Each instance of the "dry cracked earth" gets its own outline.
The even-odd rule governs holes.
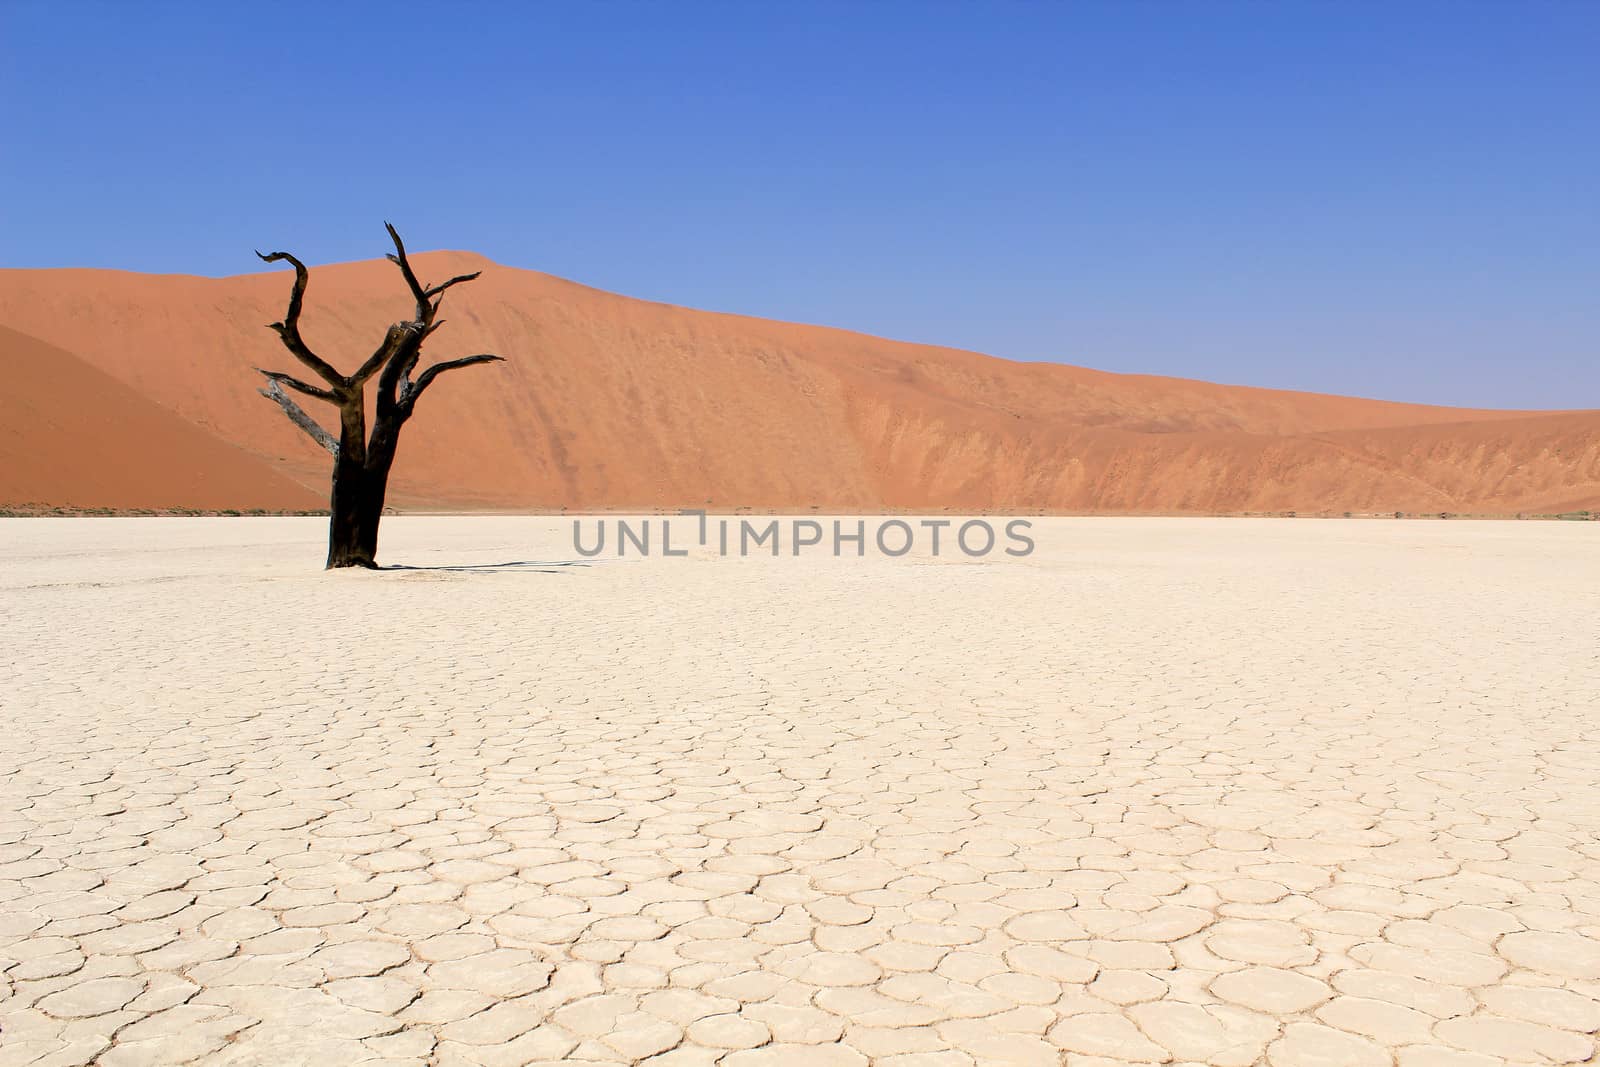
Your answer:
[[[1586,1062],[1600,1027],[1599,527],[1579,523],[1039,519],[1029,559],[613,559],[574,566],[570,526],[550,519],[401,518],[386,525],[387,573],[321,574],[318,519],[4,520],[0,532],[0,1064],[616,1064],[961,1067],[974,1064],[1475,1065]]]

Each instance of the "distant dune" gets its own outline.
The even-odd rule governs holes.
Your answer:
[[[632,508],[698,506],[772,509],[1041,510],[1076,512],[1542,512],[1600,507],[1600,412],[1544,413],[1455,409],[1108,373],[1057,364],[1020,364],[963,351],[634,300],[454,251],[413,256],[424,281],[479,268],[485,277],[451,292],[430,351],[436,359],[489,350],[510,362],[450,376],[429,392],[403,439],[390,501],[410,508]],[[328,459],[260,395],[253,366],[297,369],[265,324],[281,317],[291,279],[286,271],[213,279],[90,270],[0,270],[0,348],[10,380],[2,403],[6,465],[25,468],[0,477],[0,504],[42,499],[85,506],[314,507],[325,499]],[[345,370],[372,352],[388,323],[409,315],[409,298],[393,266],[381,260],[314,268],[302,328],[313,348]],[[161,435],[116,413],[143,397],[147,423],[164,419]],[[114,454],[126,474],[107,484],[93,457]],[[64,350],[51,355],[19,331]],[[102,398],[93,403],[70,401],[84,390]]]
[[[326,506],[326,496],[295,483],[257,457],[210,434],[65,351],[6,327],[0,329],[0,434],[0,503],[17,506],[129,509],[235,509],[300,510]]]

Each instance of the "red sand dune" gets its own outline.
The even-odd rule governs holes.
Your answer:
[[[764,509],[1048,510],[1137,512],[1374,511],[1505,513],[1600,508],[1600,414],[1474,411],[1116,374],[1054,364],[1018,364],[969,352],[889,341],[844,331],[691,310],[621,297],[456,251],[413,256],[424,282],[479,268],[484,278],[451,291],[429,352],[435,359],[490,350],[510,362],[455,372],[429,391],[402,441],[390,500],[407,507],[528,508],[754,507]],[[57,345],[211,434],[266,460],[323,499],[329,459],[257,392],[256,366],[298,370],[264,324],[281,317],[292,277],[287,270],[216,279],[89,270],[0,270],[0,322]],[[313,268],[302,332],[320,354],[347,370],[372,351],[388,323],[409,315],[409,298],[394,266],[380,260]],[[183,495],[160,456],[134,452],[145,475],[172,500]],[[267,471],[239,475],[234,507],[267,491]],[[91,486],[70,479],[63,465],[54,496],[88,504]]]
[[[122,509],[245,508],[296,510],[325,506],[326,498],[292,481],[258,458],[198,428],[64,350],[0,326],[0,373],[7,385],[0,392],[0,502],[10,505]]]

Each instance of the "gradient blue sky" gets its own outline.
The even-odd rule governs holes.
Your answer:
[[[1600,407],[1600,3],[944,3],[182,4],[1,1],[0,266],[89,266],[218,275],[258,270],[251,248],[286,247],[315,262],[368,258],[384,251],[383,219],[395,220],[414,248],[457,247],[635,296],[1105,369],[1443,403],[1511,407]]]

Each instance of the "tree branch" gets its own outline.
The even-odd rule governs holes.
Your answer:
[[[431,298],[438,296],[454,285],[475,280],[482,274],[481,270],[453,277],[441,284],[425,289],[425,295]],[[437,310],[438,304],[434,303],[434,310]]]
[[[418,331],[416,322],[395,324],[402,331],[397,344],[388,357],[380,375],[377,399],[378,411],[383,412],[396,403],[398,397],[410,391],[409,374],[419,360],[422,341],[427,335],[426,327]]]
[[[280,376],[268,375],[271,380],[266,388],[258,390],[259,394],[277,403],[291,422],[305,432],[317,443],[337,459],[339,452],[339,444],[336,438],[313,419],[291,398],[284,392],[279,380]]]
[[[385,221],[385,226],[396,248],[396,253],[388,254],[386,258],[398,265],[416,302],[416,320],[426,326],[432,317],[432,310],[427,291],[421,284],[410,265],[402,239],[393,225]]]
[[[256,371],[277,384],[291,388],[306,395],[335,404],[340,402],[339,398],[332,391],[313,386],[289,375],[278,372],[266,370],[258,367]]]
[[[413,406],[420,395],[440,374],[453,369],[490,362],[503,361],[503,357],[490,354],[479,354],[440,362],[429,367],[416,379],[415,383],[404,389],[400,398],[401,404],[408,410]]]
[[[399,349],[416,328],[416,323],[406,322],[391,325],[384,341],[368,360],[352,375],[350,380],[353,387],[360,388],[375,373],[382,368]]]
[[[308,283],[308,270],[302,262],[286,251],[263,254],[256,250],[257,257],[267,263],[286,261],[292,265],[296,275],[286,315],[281,322],[269,324],[269,328],[278,333],[286,348],[298,359],[329,384],[337,388],[344,384],[344,377],[333,367],[314,353],[304,341],[299,332],[299,320]]]

